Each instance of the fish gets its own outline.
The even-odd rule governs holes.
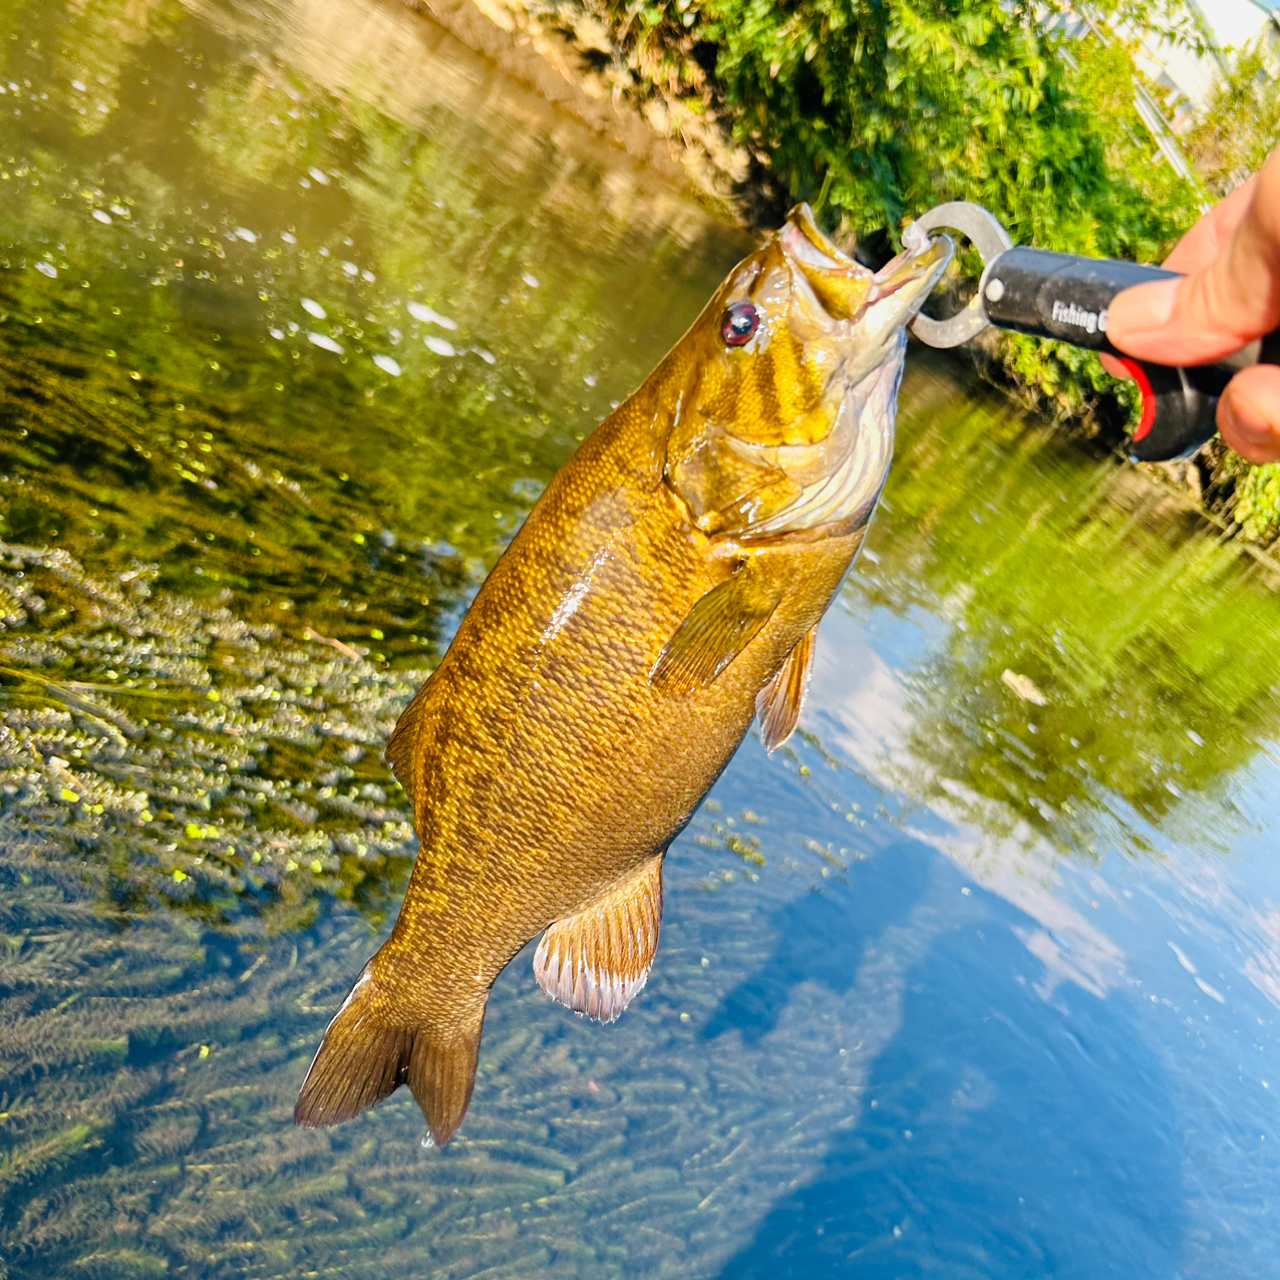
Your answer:
[[[407,1083],[422,1110],[434,1145],[447,1144],[462,1121],[472,1095],[487,999],[498,973],[534,938],[534,977],[546,995],[588,1018],[612,1023],[644,987],[657,948],[663,907],[662,866],[669,849],[758,717],[765,746],[774,751],[794,731],[805,695],[818,625],[856,559],[889,469],[908,324],[954,253],[945,235],[915,244],[874,273],[840,250],[803,205],[733,270],[692,325],[641,386],[597,427],[550,482],[479,591],[442,660],[402,713],[385,754],[413,807],[420,848],[399,917],[330,1022],[296,1099],[295,1123],[315,1128],[347,1121]]]

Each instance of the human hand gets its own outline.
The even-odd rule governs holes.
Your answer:
[[[1108,337],[1113,345],[1134,357],[1166,365],[1197,365],[1221,359],[1280,327],[1280,151],[1274,151],[1258,173],[1214,207],[1183,238],[1163,265],[1184,275],[1184,279],[1143,284],[1124,291],[1113,300],[1108,313]],[[1217,424],[1225,441],[1246,460],[1259,463],[1280,460],[1280,365],[1256,365],[1235,374],[1218,403]],[[1116,359],[1104,355],[1103,363],[1115,376],[1128,376]]]

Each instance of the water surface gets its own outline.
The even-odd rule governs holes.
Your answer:
[[[596,1028],[545,1000],[522,956],[495,986],[471,1113],[450,1148],[423,1150],[421,1113],[406,1094],[331,1132],[293,1130],[291,1104],[326,1021],[394,917],[414,853],[407,806],[379,756],[397,713],[440,655],[483,576],[576,441],[653,366],[746,246],[742,236],[394,3],[31,2],[6,9],[0,85],[0,1274],[12,1276],[629,1276],[1268,1277],[1279,1267],[1276,1004],[1280,1004],[1275,571],[1228,544],[1147,477],[1024,419],[950,367],[912,352],[895,467],[865,558],[825,623],[801,735],[770,759],[753,734],[669,858],[664,938],[649,986],[616,1027]]]

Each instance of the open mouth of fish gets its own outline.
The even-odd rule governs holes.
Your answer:
[[[800,494],[783,510],[753,520],[759,513],[745,512],[739,532],[758,538],[825,527],[854,529],[869,519],[883,484],[892,452],[897,393],[902,371],[906,327],[936,284],[955,251],[951,239],[942,235],[906,249],[874,274],[843,253],[818,229],[806,205],[793,210],[778,239],[793,268],[792,283],[803,318],[839,343],[841,351],[827,383],[840,398],[830,433],[815,444],[767,446],[734,440],[735,451],[766,469],[779,469],[801,488]]]
[[[831,328],[842,323],[856,323],[860,337],[886,333],[906,325],[926,299],[953,255],[954,246],[950,238],[942,234],[905,249],[868,278],[868,270],[837,248],[817,226],[807,205],[800,205],[791,213],[778,238],[790,262],[799,269],[793,273],[793,286],[803,293],[807,288],[817,306],[805,308],[820,325],[824,317]]]

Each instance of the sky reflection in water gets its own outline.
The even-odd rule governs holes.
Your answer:
[[[378,757],[390,726],[513,529],[578,439],[653,366],[743,248],[743,240],[411,14],[392,4],[12,4],[0,101],[0,613],[0,1007],[0,1275],[682,1276],[1247,1277],[1276,1274],[1279,943],[1274,571],[1232,550],[1145,478],[1035,426],[917,351],[904,391],[899,453],[866,559],[825,624],[802,737],[770,760],[751,737],[670,858],[664,937],[649,988],[615,1028],[587,1026],[543,999],[523,957],[500,978],[490,1009],[475,1098],[460,1137],[444,1153],[421,1149],[421,1116],[407,1095],[334,1132],[293,1131],[291,1102],[322,1028],[399,904],[411,856],[406,807]]]

